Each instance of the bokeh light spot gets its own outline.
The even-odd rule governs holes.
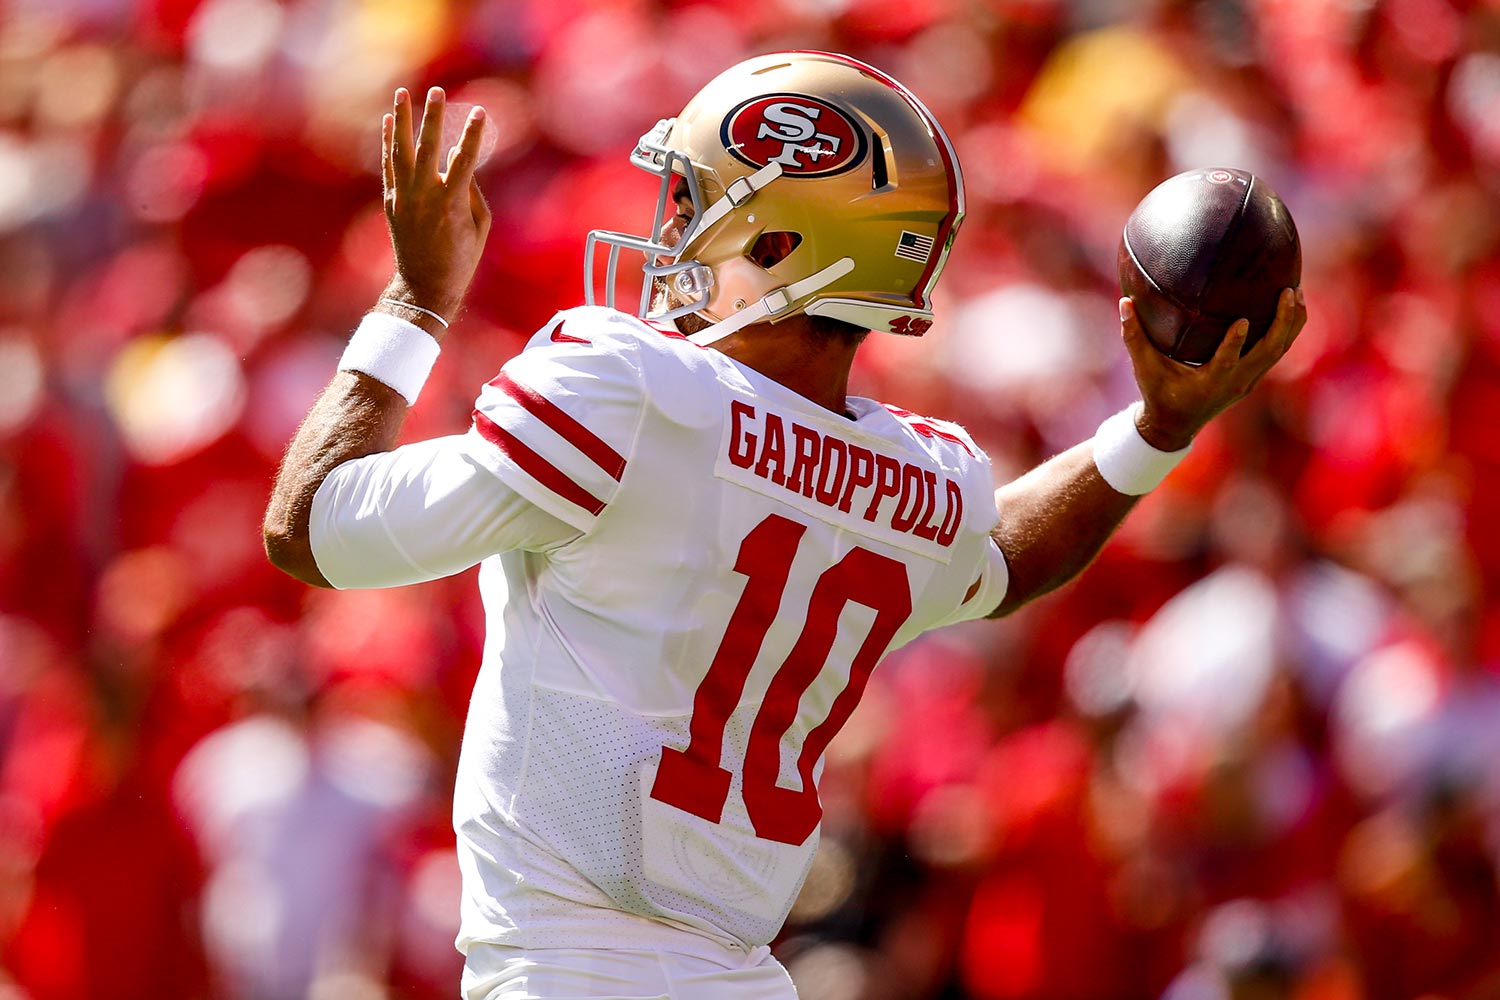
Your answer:
[[[137,459],[148,464],[166,464],[179,460],[213,442],[237,422],[245,400],[245,385],[239,361],[219,339],[208,334],[190,334],[178,337],[151,336],[134,339],[117,356],[106,377],[106,401],[127,448]]]

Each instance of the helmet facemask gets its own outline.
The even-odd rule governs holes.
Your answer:
[[[603,277],[604,305],[615,309],[620,250],[639,252],[646,258],[642,267],[645,277],[636,314],[643,318],[667,321],[699,312],[707,306],[714,280],[711,269],[697,261],[678,259],[700,227],[705,211],[704,197],[693,165],[686,155],[663,145],[676,119],[663,119],[640,139],[630,157],[632,164],[660,178],[651,234],[646,237],[611,231],[595,230],[588,234],[585,252],[585,302],[595,306],[596,245],[609,247]],[[676,204],[679,185],[684,184],[693,209],[692,218],[676,243],[669,246],[660,237],[662,221]],[[671,297],[682,304],[671,306],[659,292],[670,289]]]

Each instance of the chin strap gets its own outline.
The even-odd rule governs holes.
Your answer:
[[[705,210],[695,222],[690,235],[683,242],[677,256],[681,257],[697,235],[708,231],[719,221],[751,198],[754,194],[768,185],[782,174],[783,170],[781,163],[773,162],[747,176],[736,180],[727,187],[723,196]]]
[[[707,346],[745,327],[786,312],[794,302],[829,285],[851,272],[855,265],[851,257],[843,257],[812,275],[768,293],[755,303],[739,311],[730,317],[706,329],[692,335],[687,339],[702,346]]]

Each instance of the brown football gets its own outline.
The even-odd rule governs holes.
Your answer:
[[[1139,203],[1127,221],[1118,254],[1122,291],[1134,301],[1138,316],[1151,342],[1162,352],[1184,363],[1199,365],[1210,359],[1230,325],[1241,317],[1251,322],[1246,352],[1264,335],[1273,319],[1281,289],[1300,285],[1301,255],[1297,230],[1286,206],[1268,184],[1248,172],[1228,167],[1187,171],[1160,184]]]

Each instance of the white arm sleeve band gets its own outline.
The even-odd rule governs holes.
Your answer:
[[[947,618],[936,627],[985,617],[999,607],[1007,592],[1009,579],[1007,562],[997,542],[990,537],[978,577],[974,582],[974,589],[964,602]]]
[[[471,458],[464,435],[430,440],[344,463],[332,471],[316,492],[311,509],[310,540],[314,559],[326,579],[338,589],[390,587],[424,581],[457,573],[496,553],[514,549],[545,549],[576,538],[581,532],[522,497]]]

